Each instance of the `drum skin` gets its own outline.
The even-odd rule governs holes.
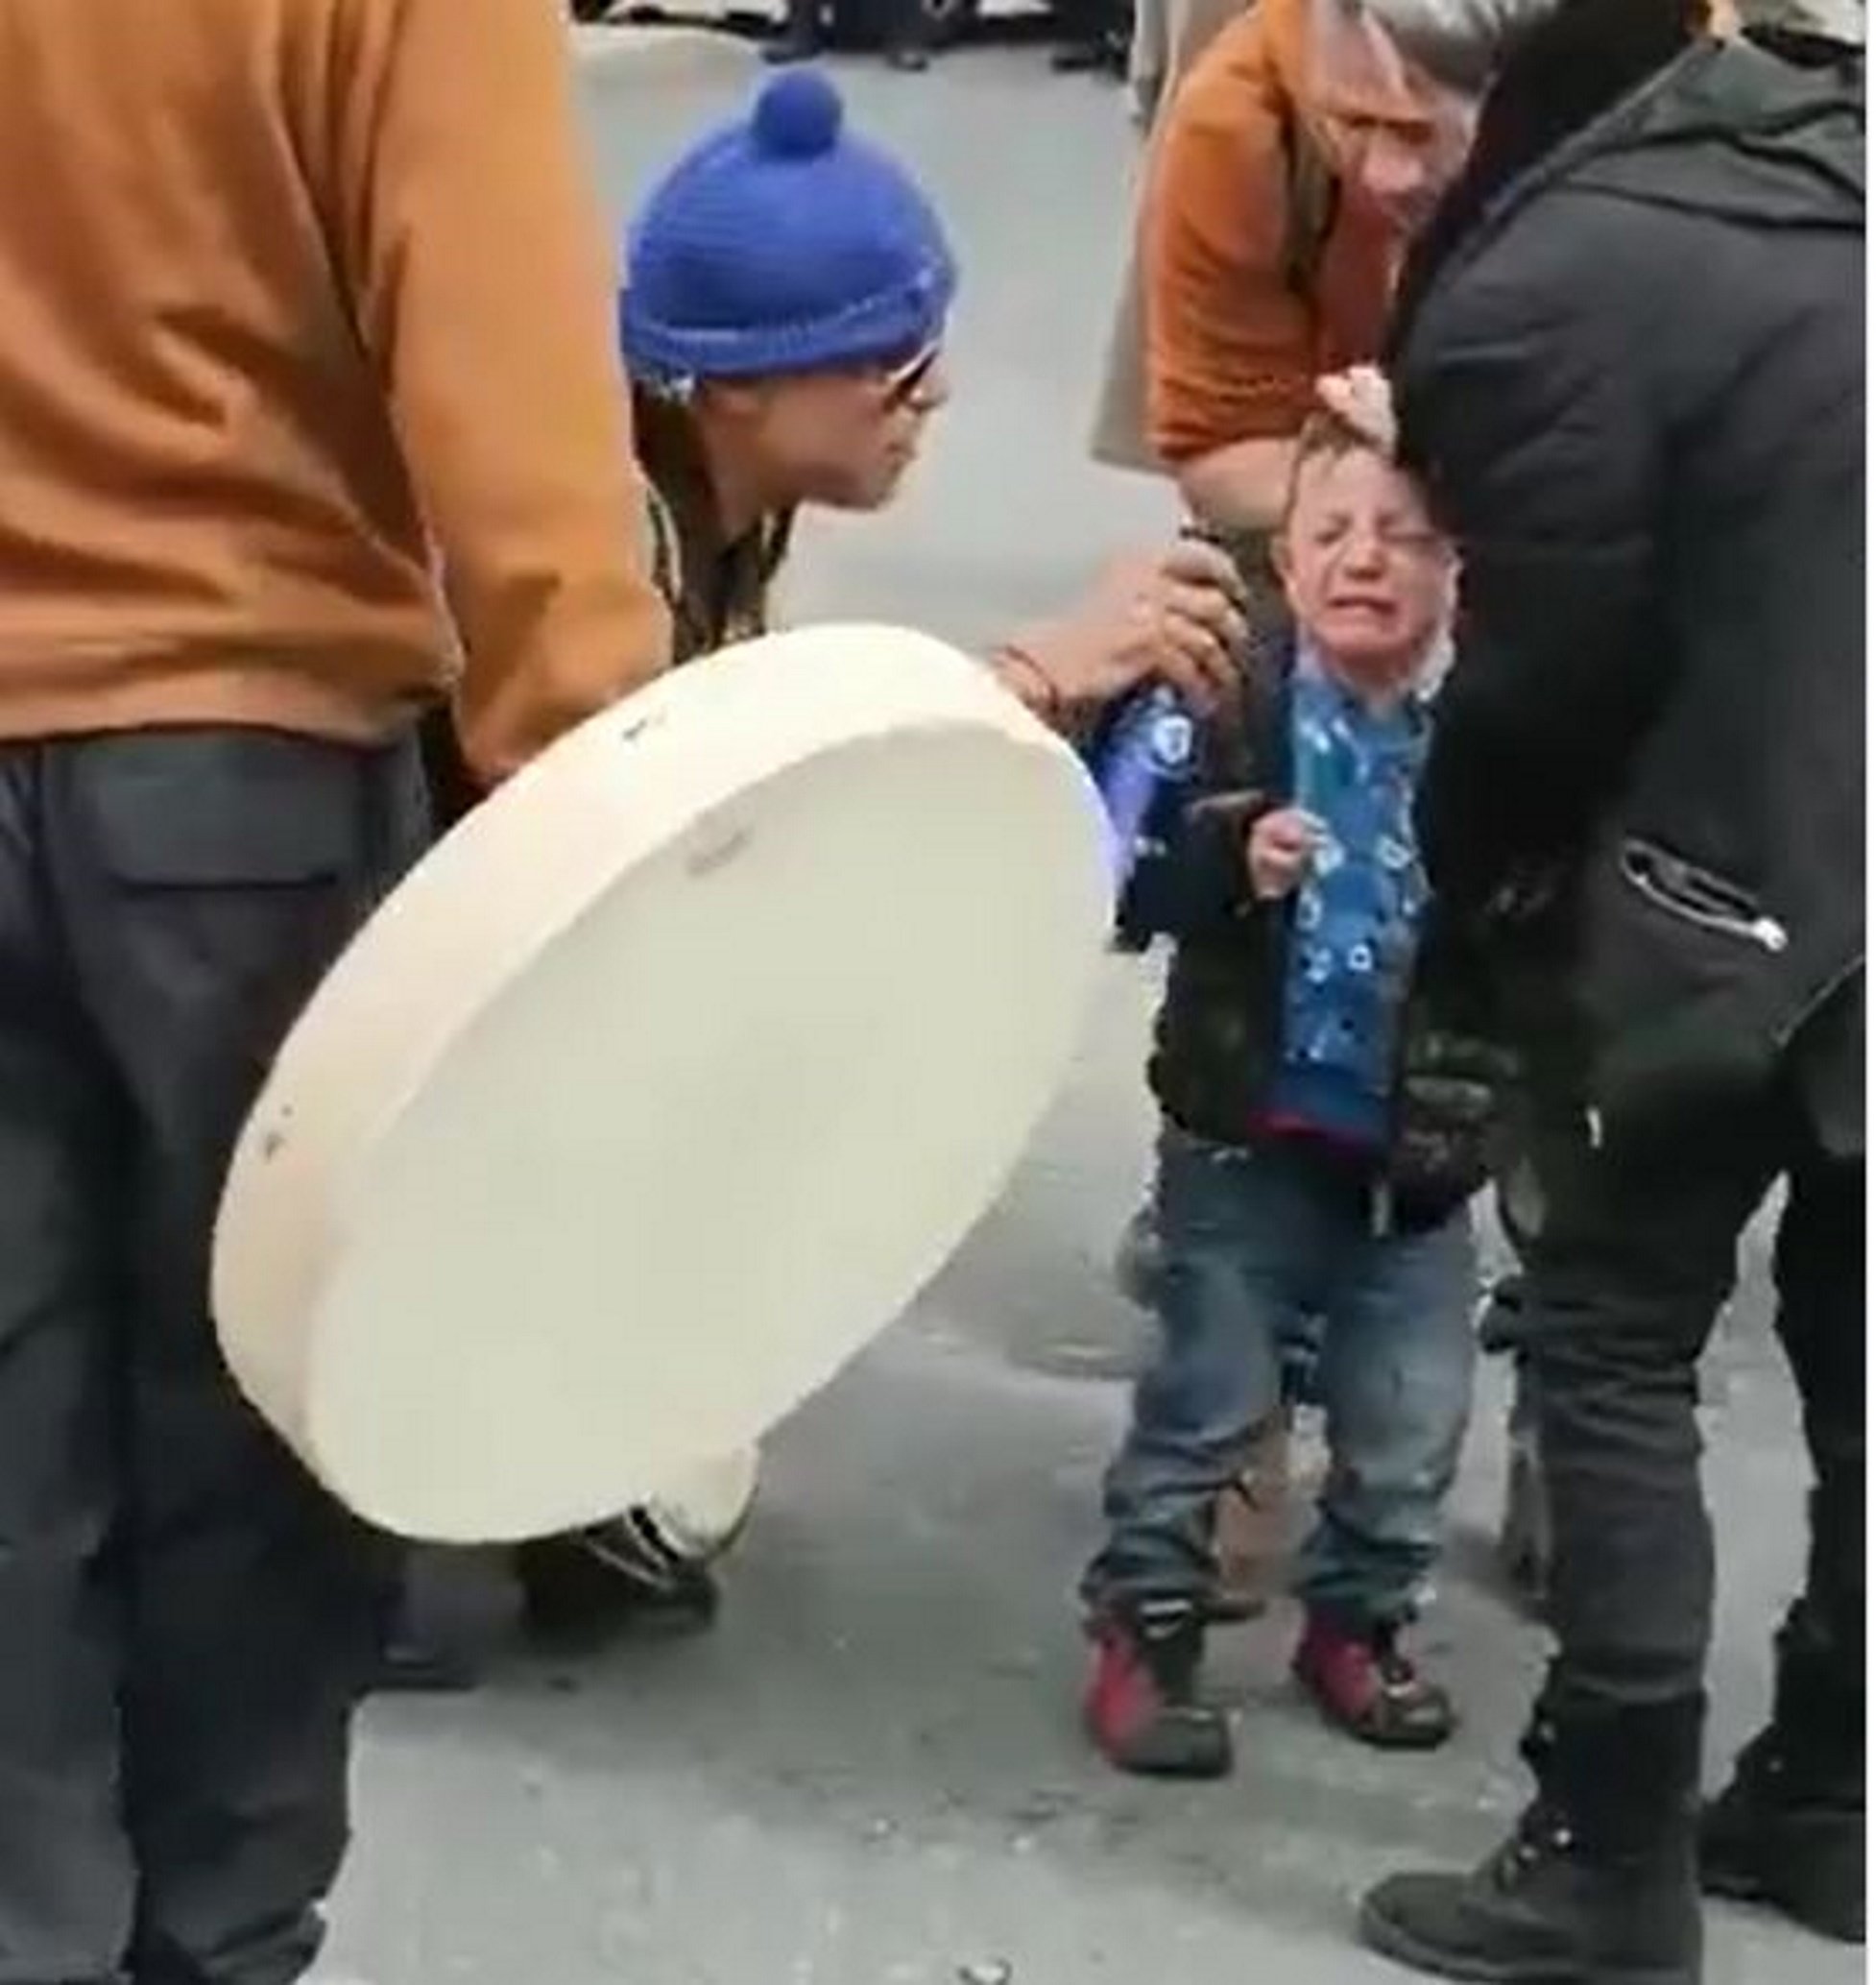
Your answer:
[[[758,1440],[902,1310],[994,1200],[1069,1067],[1111,918],[1100,809],[1075,758],[974,662],[927,637],[888,627],[839,626],[767,637],[677,670],[570,734],[461,822],[395,893],[331,972],[283,1047],[234,1153],[218,1226],[213,1298],[225,1357],[248,1397],[329,1490],[373,1523],[410,1537],[460,1542],[513,1540],[604,1519]]]

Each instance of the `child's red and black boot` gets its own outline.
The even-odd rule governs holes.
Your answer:
[[[1378,1749],[1426,1751],[1445,1744],[1457,1729],[1457,1713],[1448,1692],[1426,1677],[1402,1646],[1398,1626],[1374,1623],[1359,1625],[1321,1611],[1310,1614],[1293,1661],[1293,1672],[1328,1722]]]
[[[1147,1604],[1103,1615],[1091,1628],[1097,1651],[1084,1704],[1084,1721],[1093,1743],[1117,1769],[1142,1776],[1211,1779],[1228,1775],[1233,1763],[1231,1733],[1223,1712],[1199,1701],[1197,1686],[1204,1647],[1204,1619],[1199,1608],[1184,1601],[1161,1605]]]

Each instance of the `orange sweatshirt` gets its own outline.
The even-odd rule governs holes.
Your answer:
[[[669,627],[648,579],[628,402],[614,352],[610,259],[579,139],[562,0],[7,0],[0,12],[0,738],[193,723],[253,724],[359,740],[381,737],[448,684],[461,644],[463,735],[478,770],[494,778],[664,664]]]
[[[1384,220],[1347,198],[1339,201],[1307,294],[1298,295],[1286,265],[1291,231],[1291,175],[1286,159],[1286,133],[1310,143],[1302,0],[1260,0],[1213,39],[1163,114],[1141,211],[1149,439],[1161,459],[1175,467],[1235,443],[1293,437],[1313,405],[1315,377],[1379,354],[1401,242]]]

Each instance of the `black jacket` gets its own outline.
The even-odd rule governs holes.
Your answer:
[[[1559,79],[1508,74],[1483,121],[1479,151],[1410,277],[1392,360],[1405,448],[1464,556],[1461,633],[1421,795],[1421,842],[1443,914],[1477,931],[1513,902],[1548,902],[1559,919],[1588,1093],[1603,1111],[1659,1122],[1765,1085],[1804,1024],[1827,1005],[1841,1023],[1808,1072],[1817,1106],[1860,1145],[1864,848],[1864,95],[1860,61],[1803,68],[1749,45],[1700,43],[1570,133],[1554,131]],[[1534,158],[1528,131],[1550,117]]]
[[[1148,1079],[1166,1118],[1195,1137],[1241,1149],[1253,1144],[1281,1063],[1284,989],[1292,932],[1291,905],[1260,903],[1250,890],[1245,841],[1254,820],[1291,798],[1290,690],[1293,651],[1287,643],[1280,657],[1253,670],[1239,707],[1200,727],[1196,778],[1148,824],[1155,840],[1135,871],[1121,905],[1121,944],[1142,950],[1157,935],[1175,940],[1166,991],[1158,1017]],[[1409,994],[1399,1038],[1391,1138],[1383,1161],[1359,1170],[1395,1225],[1412,1231],[1440,1222],[1479,1190],[1490,1174],[1498,1104],[1511,1072],[1504,1054],[1466,1030],[1466,987],[1448,986],[1436,1001],[1418,983]],[[1442,1018],[1436,1029],[1428,1017],[1435,1005]]]

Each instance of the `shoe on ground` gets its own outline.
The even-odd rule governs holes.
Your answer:
[[[685,1634],[704,1631],[715,1622],[720,1603],[720,1589],[707,1565],[678,1557],[628,1516],[517,1547],[513,1562],[521,1590],[524,1624],[533,1639],[561,1649],[599,1644],[629,1630]]]
[[[1116,1769],[1141,1776],[1206,1779],[1226,1777],[1233,1764],[1231,1733],[1223,1712],[1198,1700],[1197,1685],[1204,1646],[1204,1621],[1196,1609],[1183,1604],[1156,1610],[1148,1606],[1102,1620],[1094,1629],[1096,1652],[1084,1704],[1084,1723],[1091,1740]]]
[[[1444,1745],[1457,1729],[1457,1715],[1449,1693],[1424,1676],[1402,1644],[1399,1630],[1391,1626],[1354,1627],[1318,1612],[1310,1614],[1293,1661],[1293,1673],[1329,1723],[1375,1749],[1427,1752]]]
[[[1865,1823],[1861,1795],[1850,1788],[1807,1784],[1781,1745],[1776,1730],[1768,1730],[1747,1746],[1725,1791],[1703,1810],[1699,1830],[1699,1873],[1702,1887],[1710,1896],[1770,1906],[1819,1936],[1859,1947],[1865,1942]]]
[[[1363,1901],[1359,1926],[1362,1941],[1373,1950],[1423,1974],[1487,1985],[1701,1985],[1701,1925],[1691,1845],[1684,1840],[1647,1855],[1600,1861],[1587,1856],[1560,1810],[1540,1802],[1527,1810],[1507,1843],[1470,1875],[1405,1875],[1383,1881]]]

